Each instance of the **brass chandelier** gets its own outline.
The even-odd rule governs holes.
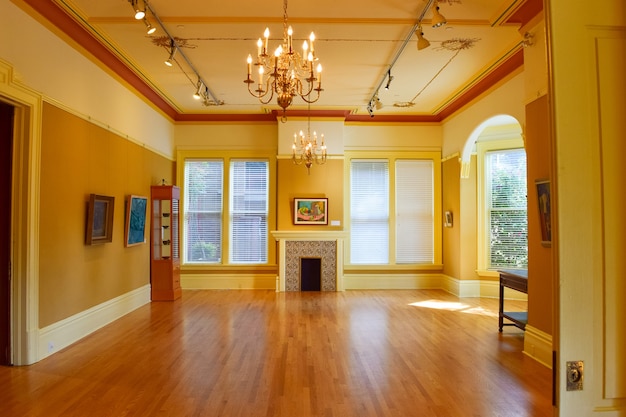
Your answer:
[[[294,164],[299,165],[303,164],[307,167],[307,172],[310,176],[310,169],[314,162],[319,165],[326,163],[327,155],[326,146],[324,140],[324,133],[321,134],[321,143],[318,148],[317,135],[315,130],[311,136],[310,117],[310,113],[308,119],[307,134],[305,135],[302,130],[298,134],[294,132],[294,138],[292,148],[292,159]],[[310,112],[310,103],[309,105],[309,114]]]
[[[244,81],[248,86],[249,93],[265,104],[269,103],[276,94],[278,104],[283,110],[282,122],[286,121],[285,111],[292,103],[293,97],[300,96],[306,103],[313,103],[319,99],[322,88],[321,77],[322,67],[319,63],[315,66],[318,59],[315,54],[314,44],[315,36],[313,31],[310,35],[308,43],[305,39],[302,48],[302,55],[293,49],[293,30],[287,23],[287,0],[283,1],[283,41],[271,56],[268,51],[269,28],[265,29],[263,39],[259,38],[257,42],[258,53],[255,63],[249,54],[247,60],[247,77]],[[252,80],[252,65],[258,68],[258,81]],[[267,77],[263,76],[267,72]]]

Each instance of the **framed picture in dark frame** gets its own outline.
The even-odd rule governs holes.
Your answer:
[[[125,246],[128,247],[146,243],[145,234],[145,229],[147,209],[147,197],[134,195],[130,195],[127,199],[126,206],[125,233]]]
[[[299,225],[328,225],[328,198],[294,198],[294,224]]]
[[[92,245],[112,242],[113,219],[114,211],[114,197],[91,194],[89,200],[87,208],[86,245]]]
[[[452,227],[453,227],[453,215],[451,211],[445,211],[444,216],[444,226],[449,228]]]
[[[539,213],[539,220],[541,231],[541,242],[543,246],[551,246],[551,205],[550,180],[535,180],[536,185]]]

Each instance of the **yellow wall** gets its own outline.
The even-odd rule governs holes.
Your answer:
[[[461,226],[460,181],[460,164],[457,156],[453,156],[446,160],[442,164],[442,180],[443,184],[442,195],[442,212],[450,211],[452,215],[452,227],[443,227],[443,273],[450,277],[461,278],[461,255],[460,234]]]
[[[305,165],[295,165],[291,159],[278,159],[277,228],[282,231],[296,229],[300,231],[305,230],[327,231],[332,230],[343,230],[344,221],[343,190],[343,173],[344,165],[342,159],[330,159],[323,165],[312,165],[309,176]],[[293,210],[294,198],[328,198],[328,225],[293,225]],[[333,220],[341,221],[339,226],[330,226]]]
[[[551,247],[547,247],[541,243],[538,201],[535,180],[550,179],[552,155],[550,141],[550,131],[549,118],[545,116],[549,113],[547,96],[543,96],[526,106],[526,139],[528,190],[528,240],[529,262],[528,270],[529,276],[528,286],[529,318],[529,324],[551,335],[553,316],[552,311],[553,289],[553,252]]]
[[[124,244],[125,198],[132,194],[150,197],[150,186],[164,179],[171,184],[174,166],[173,162],[123,138],[50,104],[45,103],[43,108],[41,162],[39,290],[39,326],[44,327],[106,301],[148,284],[150,280],[149,245],[145,244],[126,248]],[[115,197],[113,242],[92,246],[85,246],[86,204],[91,193]]]
[[[461,270],[459,278],[463,280],[467,279],[472,280],[478,279],[477,269],[478,251],[477,240],[478,242],[477,215],[477,158],[474,154],[470,159],[470,167],[468,177],[460,179],[460,214],[458,223],[460,238],[460,266]]]

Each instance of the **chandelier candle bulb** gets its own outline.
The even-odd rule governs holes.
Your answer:
[[[293,50],[292,49],[292,40],[293,30],[291,26],[289,26],[288,31],[288,52],[291,54]]]
[[[265,40],[264,44],[263,53],[262,55],[264,56],[267,54],[268,44],[268,40],[270,32],[269,33],[269,28],[266,28],[264,32],[264,36]]]
[[[248,78],[250,78],[251,74],[251,70],[252,58],[250,54],[249,53],[247,60],[247,66]]]
[[[262,54],[263,41],[260,37],[257,42],[258,50],[258,56],[259,58]]]
[[[310,41],[310,51],[313,52],[314,52],[314,44],[315,36],[314,32],[311,32],[309,39]]]

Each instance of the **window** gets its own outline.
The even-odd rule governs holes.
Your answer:
[[[396,173],[395,177],[396,185],[396,263],[434,263],[434,230],[433,177],[433,162],[429,160],[398,160],[396,164]]]
[[[268,163],[264,161],[241,161],[233,160],[230,165],[230,263],[267,263],[268,212]]]
[[[184,204],[185,216],[183,240],[185,245],[184,262],[190,264],[223,264],[227,258],[229,264],[254,264],[267,263],[268,257],[269,161],[263,160],[219,158],[221,159],[184,159]],[[229,168],[227,182],[224,177],[225,163]],[[227,236],[222,230],[228,230]]]
[[[508,150],[487,151],[484,158],[485,180],[485,189],[486,225],[489,233],[488,264],[488,269],[503,268],[527,268],[528,262],[527,221],[527,190],[526,167],[526,155],[524,149],[506,149]]]
[[[350,177],[350,264],[433,264],[435,260],[435,187],[434,164],[433,159],[355,159],[351,160]],[[394,166],[393,176],[390,175],[389,165]],[[390,218],[390,212],[395,214]]]
[[[217,263],[221,261],[222,243],[222,220],[223,200],[222,196],[223,182],[223,160],[186,160],[185,165],[185,221],[184,225],[185,233],[185,263]]]
[[[389,165],[387,160],[355,160],[351,161],[350,209],[351,223],[350,227],[351,245],[350,251],[351,263],[356,264],[387,264],[389,260]]]

